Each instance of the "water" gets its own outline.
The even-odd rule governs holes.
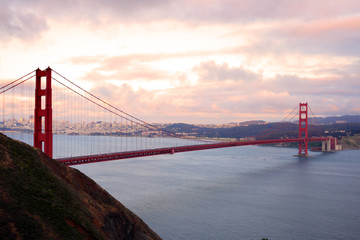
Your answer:
[[[260,239],[264,237],[271,239],[358,239],[360,234],[360,192],[358,188],[360,181],[360,151],[345,151],[332,154],[312,153],[310,159],[294,159],[295,149],[250,146],[225,149],[220,149],[145,158],[78,166],[76,168],[88,175],[139,216],[164,239]]]
[[[156,232],[164,239],[176,240],[189,239],[259,239],[263,238],[274,239],[359,239],[360,233],[360,151],[343,151],[335,153],[311,153],[312,158],[300,159],[292,156],[298,152],[294,149],[271,147],[246,146],[234,148],[219,149],[107,162],[74,166],[93,179],[127,207],[139,216]]]

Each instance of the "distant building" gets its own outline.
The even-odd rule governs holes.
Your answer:
[[[348,122],[346,120],[339,120],[335,122],[339,124],[346,123]]]

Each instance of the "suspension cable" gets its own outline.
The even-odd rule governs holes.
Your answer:
[[[153,125],[142,120],[132,115],[125,112],[109,103],[103,100],[96,96],[84,89],[79,86],[65,77],[58,73],[57,71],[53,70],[54,72],[75,86],[83,91],[101,102],[118,111],[142,123],[142,124],[139,125],[146,126],[151,127],[151,128],[159,130],[166,133],[170,135],[176,136],[176,133],[169,131]],[[130,122],[137,123],[134,121],[129,119]]]
[[[6,89],[0,92],[0,94],[2,94],[6,92],[11,89],[12,89],[17,86],[27,81],[35,76],[36,75],[33,75],[24,80],[14,85],[9,87]],[[14,83],[19,80],[19,79],[12,82],[13,83]],[[7,86],[11,85],[9,84],[5,85]],[[1,89],[5,88],[5,86],[1,88]],[[29,75],[28,73],[27,75]]]
[[[118,113],[100,104],[78,92],[66,85],[61,82],[53,77],[51,78],[61,85],[78,95],[91,102],[101,108],[111,113],[116,115],[121,118],[123,118],[127,120],[132,123],[136,124],[137,125],[144,126],[145,128],[145,125],[141,123],[137,122],[126,117],[122,116]],[[181,138],[183,137],[179,136],[178,136],[174,133],[172,133],[174,137]],[[161,130],[163,129],[159,129],[157,130]],[[189,140],[191,140],[190,138]]]
[[[1,89],[6,88],[8,86],[13,84],[22,79],[26,77],[36,71],[34,70],[29,73],[11,82],[0,88]]]
[[[284,127],[288,122],[284,122],[284,123],[276,128],[275,129],[275,125],[274,127],[269,129],[268,132],[264,132],[262,135],[258,136],[261,137],[271,134],[269,133],[273,133],[273,132],[278,130]],[[289,121],[291,121],[298,113],[299,112],[295,112]],[[256,135],[257,136],[260,134]]]
[[[105,101],[96,96],[83,88],[79,86],[56,71],[52,69],[53,71],[68,82],[94,98],[108,106],[122,113],[131,118],[127,118],[99,104],[87,97],[75,91],[59,81],[53,78],[53,79],[77,94],[85,98],[91,102],[112,113],[117,115],[118,116],[138,125],[152,129],[160,131],[167,134],[168,135],[177,138],[186,139],[192,141],[209,142],[209,141],[190,138],[189,138],[185,136],[180,136],[175,133],[156,126],[146,122],[132,115],[127,113],[124,111]],[[132,118],[136,120],[129,119]],[[137,120],[138,122],[134,121]]]
[[[316,118],[309,104],[308,106],[312,115],[312,117],[314,121],[314,125],[319,125],[319,123],[318,123]]]
[[[287,122],[285,121],[292,113],[293,115],[289,121],[291,121],[295,116],[298,112],[293,113],[297,108],[299,106],[295,106],[289,114],[278,123],[276,124],[272,127],[271,128],[264,131],[251,137],[255,138],[257,137],[261,137],[265,136],[269,134],[275,130],[282,129],[280,128],[284,127]]]

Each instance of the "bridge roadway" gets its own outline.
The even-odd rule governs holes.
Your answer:
[[[324,137],[318,137],[316,138],[305,138],[283,139],[258,140],[248,141],[221,142],[198,145],[194,145],[174,147],[151,149],[134,151],[111,153],[94,155],[80,156],[65,158],[56,159],[56,160],[65,164],[66,165],[75,165],[107,161],[126,159],[138,157],[167,154],[172,154],[176,153],[194,151],[221,148],[241,146],[252,145],[274,144],[279,143],[290,143],[295,142],[299,143],[303,142],[324,141],[328,139]]]

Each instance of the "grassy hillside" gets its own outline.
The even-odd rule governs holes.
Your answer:
[[[0,133],[0,239],[161,239],[143,221],[127,209],[93,181],[77,170],[70,168],[58,163],[35,149],[23,143],[12,140]]]
[[[339,143],[342,145],[342,149],[346,150],[349,149],[360,149],[360,136],[347,136],[342,138]]]

